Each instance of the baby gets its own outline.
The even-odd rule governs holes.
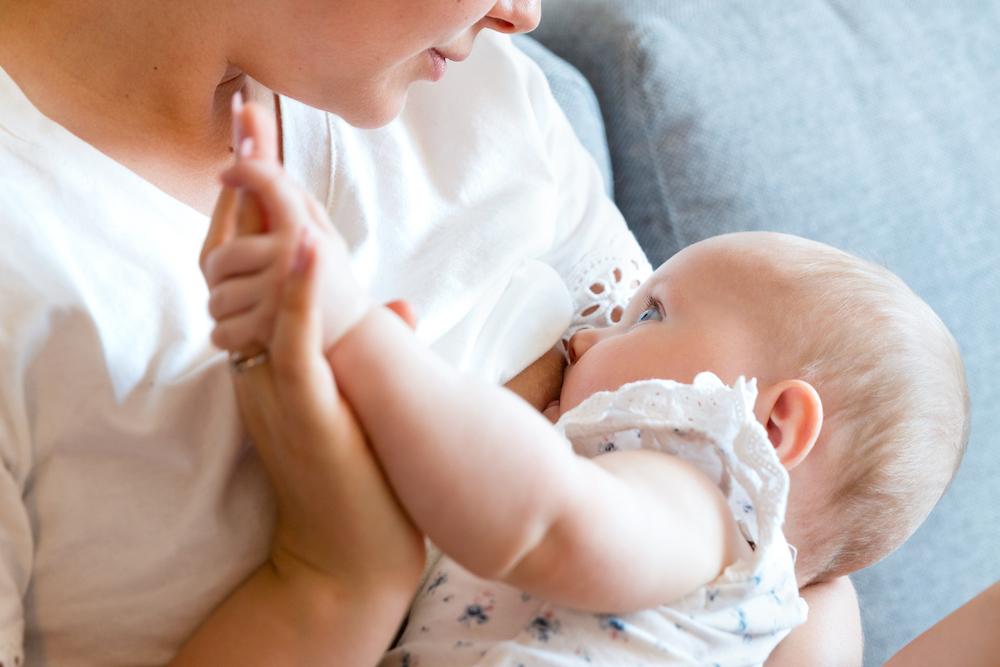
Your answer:
[[[344,242],[328,228],[309,231],[291,222],[315,207],[297,190],[262,186],[276,175],[250,160],[228,172],[227,183],[254,191],[264,208],[271,250],[251,261],[240,238],[221,247],[211,259],[216,342],[230,351],[267,343],[275,292],[288,268],[312,260],[321,283],[328,359],[340,390],[356,413],[394,490],[415,523],[446,555],[417,596],[407,628],[383,664],[406,665],[762,664],[776,644],[806,616],[798,588],[855,571],[889,554],[915,530],[947,487],[964,452],[969,408],[962,365],[953,337],[930,309],[892,273],[819,243],[774,233],[734,233],[695,244],[672,257],[642,285],[617,325],[572,336],[555,426],[508,391],[461,376],[420,345],[399,318],[373,304],[352,278]],[[226,310],[215,297],[227,284],[260,280],[259,303]]]

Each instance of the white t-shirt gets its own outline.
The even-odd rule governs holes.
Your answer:
[[[274,510],[267,481],[241,427],[223,354],[210,345],[207,294],[196,262],[209,220],[44,117],[0,68],[0,459],[0,661],[12,666],[23,648],[28,665],[149,665],[165,663],[213,608],[266,557]],[[387,128],[364,132],[286,98],[281,100],[286,165],[325,205],[353,251],[356,272],[378,299],[409,298],[420,317],[419,336],[458,368],[498,382],[506,380],[551,346],[573,316],[574,325],[604,321],[650,268],[615,207],[603,194],[600,176],[551,96],[542,73],[504,37],[483,34],[472,57],[435,85],[417,84],[401,117]],[[587,288],[601,281],[600,295]]]

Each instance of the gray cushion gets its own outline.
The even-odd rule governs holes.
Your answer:
[[[593,84],[602,107],[612,153],[617,201],[655,264],[687,244],[721,232],[748,229],[785,230],[825,241],[890,266],[934,307],[958,337],[967,364],[974,411],[972,440],[965,463],[948,494],[916,536],[886,561],[856,575],[866,629],[866,664],[876,665],[918,633],[1000,576],[1000,493],[1000,455],[995,447],[1000,397],[1000,219],[1000,4],[992,0],[753,0],[547,0],[538,39],[579,68]]]
[[[526,36],[514,37],[514,43],[537,63],[544,72],[554,96],[566,114],[578,137],[594,158],[601,170],[604,180],[606,192],[613,195],[613,184],[611,164],[602,116],[595,94],[587,80],[574,67],[552,53],[536,41]]]

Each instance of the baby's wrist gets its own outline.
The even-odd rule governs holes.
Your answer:
[[[390,343],[395,335],[412,335],[412,332],[394,312],[379,304],[372,303],[362,316],[337,339],[335,343],[326,348],[327,358],[332,361],[334,349],[341,360],[350,359],[352,364],[367,363],[363,360],[381,360],[383,356],[378,349]],[[397,329],[399,334],[390,332]]]
[[[327,310],[325,314],[323,347],[325,351],[329,352],[377,306],[371,299],[366,296],[358,298],[348,305],[338,304],[335,308]]]

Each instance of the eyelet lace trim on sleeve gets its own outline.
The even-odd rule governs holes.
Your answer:
[[[629,232],[615,238],[612,242],[585,255],[572,270],[567,283],[574,301],[575,309],[573,320],[563,337],[564,341],[581,329],[603,327],[619,322],[623,316],[625,308],[640,285],[652,272],[650,265],[638,244]]]

